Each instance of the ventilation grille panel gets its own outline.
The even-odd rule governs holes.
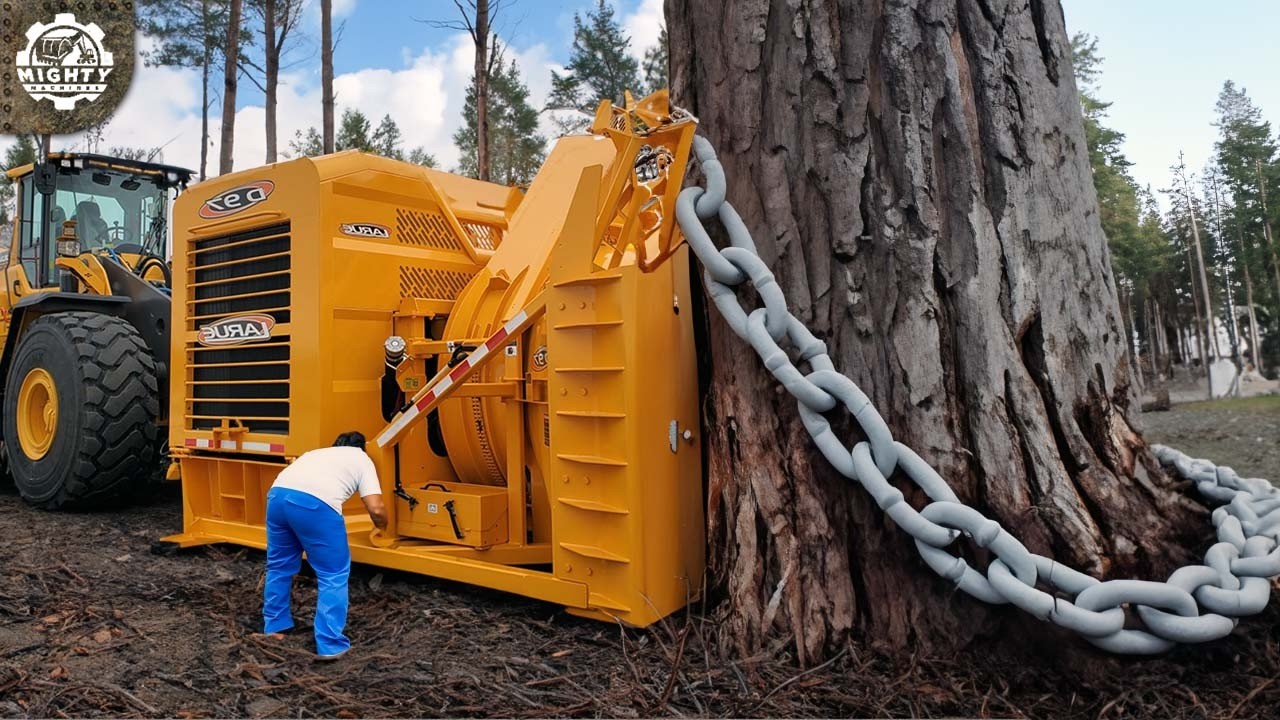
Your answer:
[[[250,313],[270,315],[279,326],[291,321],[291,226],[287,223],[195,240],[188,251],[190,297],[187,301],[187,330],[194,331],[227,317]],[[289,431],[291,337],[275,333],[268,341],[210,348],[193,341],[185,345],[191,375],[187,382],[186,429],[207,430],[220,426],[226,419],[247,427],[251,432],[285,434]]]
[[[412,297],[416,298],[451,301],[456,299],[471,279],[470,274],[442,269],[400,266],[400,296],[406,298]]]
[[[398,208],[396,212],[396,237],[401,244],[447,250],[464,251],[460,238],[455,234],[444,216],[434,212],[422,212]]]
[[[503,231],[501,227],[472,221],[462,221],[461,225],[468,235],[473,245],[478,249],[492,251],[500,245],[503,239]]]

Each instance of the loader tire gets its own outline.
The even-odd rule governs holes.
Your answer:
[[[159,392],[154,358],[136,330],[123,319],[92,312],[64,312],[44,316],[34,321],[21,338],[9,370],[3,405],[3,434],[14,484],[25,500],[44,509],[81,509],[116,504],[137,484],[147,483],[158,462],[159,443]]]

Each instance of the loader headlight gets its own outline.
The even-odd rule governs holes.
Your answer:
[[[78,257],[81,253],[81,246],[79,240],[76,238],[63,239],[61,238],[56,241],[56,251],[59,256],[66,257]]]

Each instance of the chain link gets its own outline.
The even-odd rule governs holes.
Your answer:
[[[796,400],[801,421],[821,453],[841,475],[859,482],[893,521],[912,537],[925,564],[969,595],[991,604],[1012,604],[1034,616],[1076,632],[1103,649],[1121,654],[1154,654],[1181,644],[1211,641],[1231,634],[1238,618],[1262,612],[1270,598],[1270,578],[1280,575],[1280,491],[1264,480],[1243,478],[1227,467],[1191,458],[1169,447],[1151,446],[1160,463],[1194,484],[1204,498],[1220,505],[1211,516],[1219,540],[1206,552],[1204,564],[1180,568],[1164,582],[1129,580],[1100,581],[1032,552],[995,521],[962,503],[938,473],[907,446],[897,442],[867,395],[850,378],[836,371],[825,344],[788,310],[782,288],[759,255],[748,228],[728,201],[725,172],[708,140],[696,135],[692,146],[706,181],[706,188],[688,187],[677,197],[676,216],[682,232],[703,267],[707,291],[731,330],[755,349],[768,370]],[[825,414],[840,406],[851,414],[867,439],[849,448],[838,438]],[[947,550],[962,534],[994,555],[985,574]],[[899,474],[918,486],[932,502],[918,512],[889,480]],[[731,246],[717,248],[703,223],[717,217]],[[764,306],[748,312],[736,291],[743,284],[754,289]]]

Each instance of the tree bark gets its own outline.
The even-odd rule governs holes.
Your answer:
[[[855,380],[879,408],[898,439],[921,452],[966,501],[1000,522],[1031,548],[1090,573],[1163,577],[1172,549],[1196,544],[1206,519],[1157,466],[1139,430],[1116,287],[1098,214],[1062,10],[1056,0],[666,0],[674,101],[699,117],[727,172],[730,195],[799,317],[825,339],[837,367]],[[888,521],[856,484],[839,476],[813,448],[790,399],[717,316],[709,319],[710,387],[705,409],[712,579],[723,594],[724,637],[744,652],[790,640],[801,662],[814,663],[856,635],[900,647],[951,648],[1001,627],[1014,635],[1033,625],[956,593],[920,561],[909,538]],[[836,428],[851,445],[861,435],[846,418]],[[899,481],[909,500],[921,507],[923,494]]]
[[[1144,382],[1141,359],[1141,349],[1138,343],[1137,327],[1133,307],[1134,298],[1131,290],[1127,289],[1125,293],[1121,298],[1124,313],[1128,320],[1128,324],[1125,328],[1125,339],[1129,365],[1132,369],[1131,376],[1134,391],[1140,398],[1144,393]]]
[[[203,51],[201,84],[202,96],[200,172],[199,176],[202,181],[207,179],[207,173],[210,135],[209,128],[209,86],[212,64],[212,48],[206,43]],[[202,0],[201,8],[202,27],[206,33],[211,21],[209,4],[210,0]]]
[[[322,119],[323,153],[328,154],[334,153],[335,148],[334,118],[333,65],[332,10],[332,0],[321,0],[321,32],[322,90]]]
[[[1237,238],[1240,251],[1241,263],[1246,294],[1247,311],[1250,325],[1250,337],[1249,341],[1251,358],[1256,370],[1261,375],[1264,371],[1255,308],[1253,288],[1243,235],[1237,226]]]
[[[242,0],[230,0],[229,7],[224,59],[224,89],[222,101],[222,110],[219,175],[232,172],[234,163],[233,159],[238,73],[239,44]]]
[[[477,179],[484,181],[490,181],[488,104],[489,66],[488,60],[490,24],[488,0],[476,0],[473,36],[475,48],[474,81],[476,92],[477,148]]]
[[[1189,244],[1184,243],[1184,250],[1187,258],[1190,286],[1190,291],[1194,313],[1194,332],[1196,356],[1201,360],[1203,368],[1207,372],[1208,363],[1207,356],[1207,347],[1204,341],[1206,335],[1204,331],[1205,326],[1200,301],[1199,287],[1196,276],[1196,263]],[[1191,350],[1189,342],[1187,349]]]
[[[1144,290],[1142,309],[1142,317],[1151,370],[1150,377],[1158,383],[1158,378],[1160,370],[1161,351],[1158,340],[1158,329],[1154,312],[1154,299]],[[1142,375],[1142,371],[1140,367],[1137,372]]]
[[[265,162],[269,164],[276,162],[277,158],[277,97],[279,66],[281,48],[277,41],[276,14],[276,0],[265,0],[264,9],[264,53],[265,75],[265,133],[266,139]]]
[[[1180,152],[1180,173],[1192,231],[1196,264],[1198,271],[1204,310],[1205,326],[1204,344],[1201,355],[1204,360],[1208,399],[1212,400],[1214,396],[1212,365],[1220,356],[1217,340],[1215,318],[1208,281],[1206,264],[1199,233],[1199,225],[1195,208],[1194,198],[1190,190],[1184,161]],[[1214,351],[1212,359],[1207,356],[1210,350]]]

